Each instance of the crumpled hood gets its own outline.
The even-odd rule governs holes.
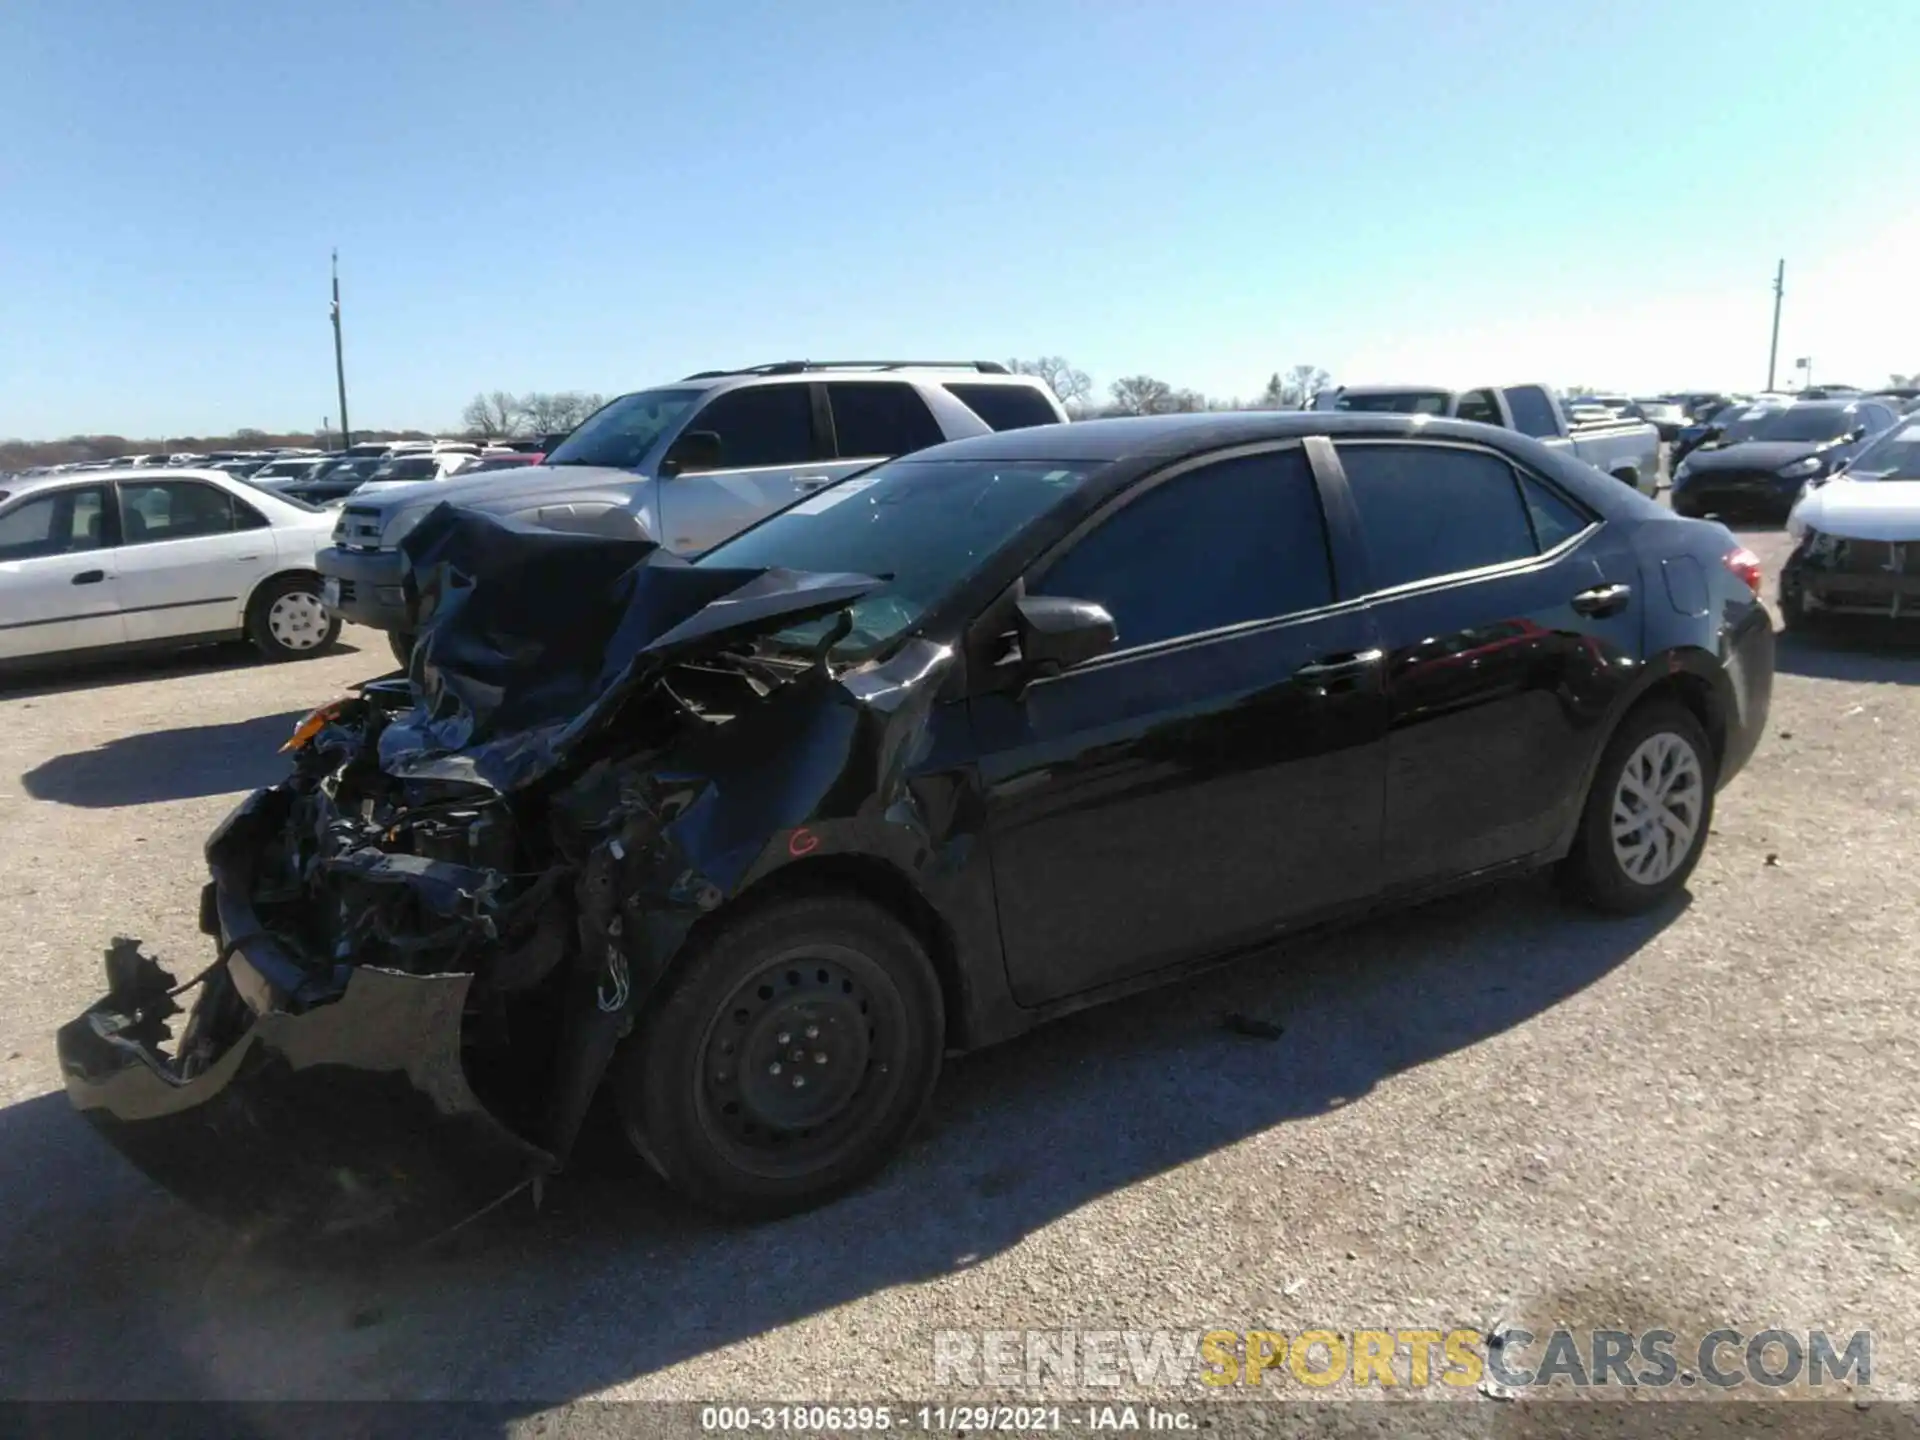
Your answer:
[[[389,725],[380,738],[381,768],[392,775],[479,783],[504,793],[531,783],[561,766],[575,746],[607,724],[624,702],[676,661],[726,648],[840,610],[884,582],[869,576],[695,566],[646,540],[550,531],[444,503],[402,542],[403,583],[421,627],[408,672],[416,706]]]
[[[585,488],[607,485],[635,486],[642,477],[631,471],[599,467],[536,465],[468,476],[458,473],[446,478],[397,483],[383,483],[354,493],[351,504],[377,504],[384,508],[402,509],[417,501],[446,499],[449,484],[458,486],[458,502],[464,506],[483,506],[511,502],[561,488]]]
[[[1796,534],[1807,527],[1838,538],[1889,541],[1920,541],[1920,480],[1858,480],[1842,476],[1807,494],[1797,505],[1790,520]]]
[[[1725,447],[1701,448],[1690,451],[1685,461],[1691,474],[1718,470],[1776,470],[1793,462],[1829,449],[1838,442],[1768,441],[1744,441]]]

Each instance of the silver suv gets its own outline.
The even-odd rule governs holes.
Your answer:
[[[411,644],[397,545],[442,500],[544,527],[641,536],[684,555],[703,551],[767,515],[878,460],[967,436],[1067,420],[1058,400],[1042,380],[1013,374],[996,362],[794,362],[693,374],[677,384],[620,396],[589,417],[536,467],[445,481],[383,487],[378,495],[356,494],[343,506],[331,546],[316,557],[328,604],[344,619],[391,631],[396,653],[404,657]]]

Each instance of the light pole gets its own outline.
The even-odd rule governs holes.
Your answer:
[[[1774,290],[1775,302],[1773,314],[1772,335],[1769,358],[1767,390],[1770,394],[1774,389],[1781,307],[1784,291],[1784,258],[1778,262]]]
[[[342,450],[350,449],[352,444],[348,414],[344,371],[341,312],[337,259],[337,248],[332,253],[332,295],[331,316],[334,335],[339,405],[342,415]]]

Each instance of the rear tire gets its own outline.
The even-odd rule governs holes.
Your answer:
[[[416,637],[411,634],[397,631],[387,632],[390,649],[397,662],[404,668],[410,665],[411,655]]]
[[[899,919],[862,899],[829,894],[771,904],[720,930],[680,967],[677,980],[618,1057],[611,1083],[632,1146],[677,1192],[701,1208],[736,1217],[770,1218],[811,1208],[859,1184],[884,1165],[905,1141],[932,1095],[943,1055],[945,1024],[941,986],[922,945]]]
[[[1712,820],[1717,767],[1710,743],[1697,719],[1678,702],[1661,699],[1647,702],[1628,714],[1609,743],[1596,770],[1573,848],[1560,867],[1562,883],[1572,896],[1597,909],[1618,914],[1640,913],[1657,907],[1684,886],[1704,848]]]
[[[275,578],[259,588],[249,605],[246,623],[247,637],[270,661],[313,659],[333,646],[341,629],[341,620],[326,609],[321,592],[321,583],[317,577],[291,575]]]

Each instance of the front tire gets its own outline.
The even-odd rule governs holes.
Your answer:
[[[410,666],[411,656],[416,637],[408,633],[396,631],[388,631],[388,641],[391,652],[400,665],[405,668]]]
[[[722,929],[687,959],[669,993],[628,1043],[613,1076],[614,1093],[630,1143],[677,1192],[701,1208],[740,1218],[770,1218],[811,1208],[855,1186],[882,1167],[905,1141],[932,1095],[944,1047],[945,1019],[940,985],[924,949],[909,929],[887,911],[849,895],[823,895],[771,904]]]
[[[249,606],[246,624],[247,637],[268,659],[276,662],[314,658],[329,649],[338,638],[342,622],[325,607],[318,577],[281,576],[260,587]]]
[[[1640,913],[1657,907],[1684,886],[1704,848],[1712,819],[1717,768],[1709,740],[1694,715],[1674,701],[1658,700],[1631,711],[1609,743],[1594,776],[1573,849],[1562,865],[1562,881],[1573,896],[1600,910],[1618,914]]]

